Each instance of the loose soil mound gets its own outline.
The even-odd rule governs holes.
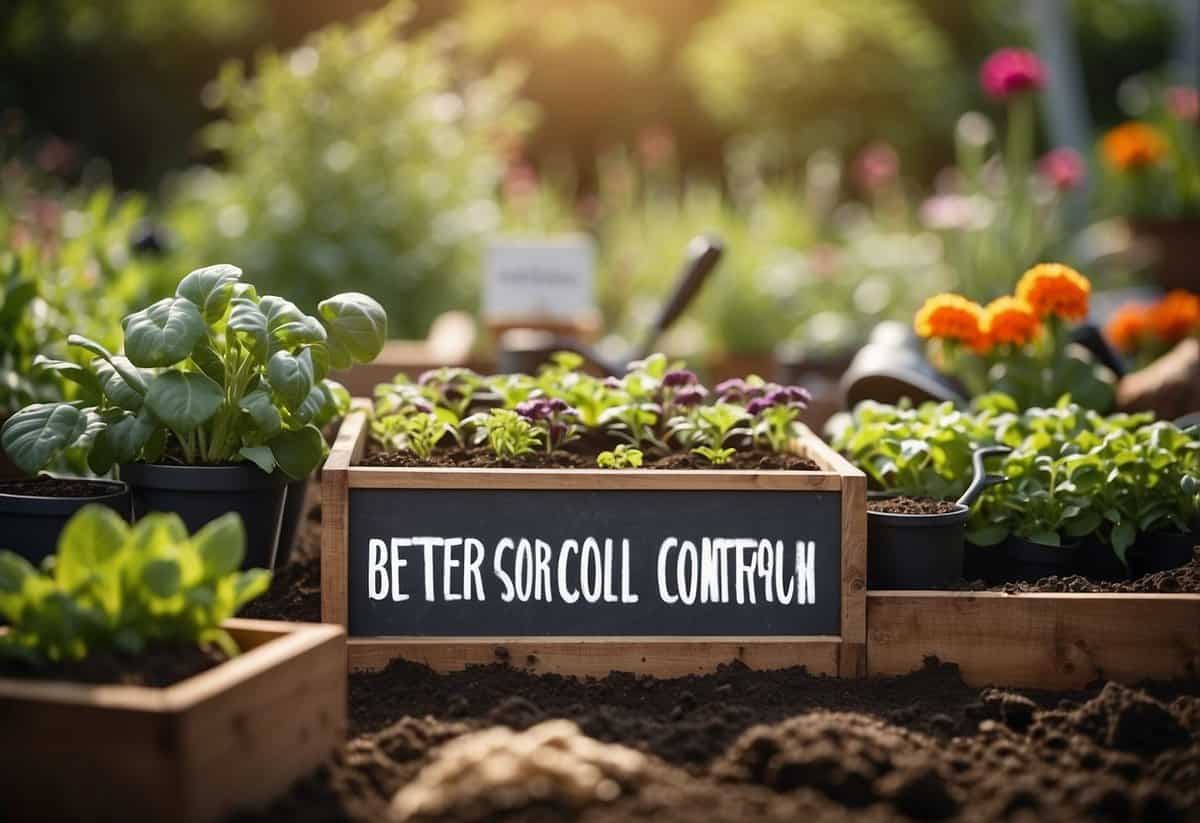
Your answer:
[[[894,514],[927,515],[952,513],[959,510],[958,506],[953,502],[924,497],[897,496],[893,497],[868,500],[867,506],[869,511]]]
[[[408,452],[386,452],[375,447],[369,448],[361,463],[365,466],[404,467],[487,468],[596,468],[596,454],[560,450],[549,453],[540,451],[512,460],[497,460],[489,450],[483,448],[438,450],[427,460],[423,460]],[[735,453],[728,463],[716,467],[700,456],[689,454],[676,454],[656,459],[650,459],[643,465],[644,469],[769,470],[819,471],[820,467],[811,459],[797,455],[753,451]]]

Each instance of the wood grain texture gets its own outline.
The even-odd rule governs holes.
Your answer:
[[[657,470],[458,468],[407,468],[355,467],[349,471],[349,488],[556,490],[560,489],[593,490],[729,490],[836,491],[841,487],[841,479],[837,474],[782,471]]]
[[[348,653],[350,670],[378,670],[397,657],[423,663],[438,671],[455,671],[469,666],[501,662],[536,673],[602,677],[615,670],[668,678],[715,671],[717,665],[737,660],[754,669],[777,669],[803,665],[813,674],[838,675],[840,641],[832,636],[792,638],[603,638],[354,638],[349,641]]]
[[[368,401],[356,399],[351,411],[344,420],[321,472],[322,539],[321,558],[321,589],[322,621],[344,626],[348,623],[348,485],[351,466],[360,459],[367,440],[367,412],[363,405]]]
[[[996,592],[868,592],[868,668],[871,675],[902,674],[920,668],[925,657],[932,656],[958,665],[966,682],[973,686],[995,685],[1072,690],[1100,678],[1132,683],[1147,678],[1195,677],[1200,671],[1200,594],[1030,594],[1012,595]]]
[[[167,689],[0,680],[0,726],[16,745],[0,746],[0,797],[4,797],[4,820],[91,819],[209,821],[223,818],[236,810],[262,806],[287,788],[292,781],[316,768],[342,740],[346,722],[345,636],[340,627],[234,620],[225,625],[246,652],[232,661]]]

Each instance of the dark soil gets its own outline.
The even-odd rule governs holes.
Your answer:
[[[530,674],[498,647],[496,664],[443,675],[411,662],[397,661],[381,672],[350,675],[350,737],[329,766],[298,783],[268,810],[245,820],[621,821],[840,820],[859,814],[866,820],[1200,820],[1200,681],[1148,684],[1139,689],[1100,683],[1082,692],[1062,693],[971,688],[963,683],[956,667],[930,659],[924,670],[903,677],[841,680],[809,675],[803,668],[758,673],[734,662],[709,675],[666,680],[616,673],[597,680]],[[277,571],[270,593],[247,608],[246,615],[308,621],[319,618],[319,508],[311,510],[290,564]],[[1166,580],[1200,580],[1200,567],[1193,565],[1102,590],[1172,590]]]
[[[894,514],[925,515],[944,514],[959,511],[959,507],[953,502],[924,497],[897,496],[887,498],[869,499],[867,505],[868,510],[876,512]]]
[[[106,496],[118,491],[118,487],[113,484],[73,478],[56,478],[43,475],[37,477],[0,481],[0,494],[21,496],[67,498],[76,497],[85,498]]]
[[[1095,581],[1079,575],[1046,577],[1034,582],[1009,583],[993,588],[1009,593],[1060,592],[1088,593],[1101,592],[1128,593],[1200,593],[1200,560],[1193,559],[1189,564],[1174,569],[1148,574],[1138,579],[1127,581]]]
[[[81,661],[70,663],[35,665],[0,657],[0,677],[64,681],[101,685],[119,685],[161,688],[175,684],[215,667],[227,659],[224,654],[214,649],[177,646],[153,646],[135,657],[114,652],[93,653]]]
[[[499,460],[486,448],[460,449],[456,448],[440,449],[434,452],[428,460],[423,460],[408,452],[389,452],[370,445],[361,462],[365,466],[400,467],[499,468],[596,468],[596,454],[562,450],[549,453],[540,451],[511,460]],[[646,469],[702,469],[819,471],[820,467],[811,459],[797,455],[758,451],[736,452],[727,464],[714,465],[702,457],[691,454],[674,454],[659,458],[649,458],[642,467]]]

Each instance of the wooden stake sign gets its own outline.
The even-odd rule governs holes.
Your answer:
[[[676,674],[707,669],[733,658],[766,667],[804,664],[821,673],[865,673],[865,478],[807,431],[796,447],[823,465],[821,472],[367,468],[355,465],[365,442],[364,415],[349,415],[323,472],[323,618],[348,627],[351,667],[376,667],[399,655],[445,669],[500,658],[543,670],[600,675],[614,669]]]

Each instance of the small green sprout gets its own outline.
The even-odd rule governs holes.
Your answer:
[[[613,450],[601,452],[596,459],[598,468],[613,469],[640,468],[643,464],[643,452],[627,444],[619,444]]]

